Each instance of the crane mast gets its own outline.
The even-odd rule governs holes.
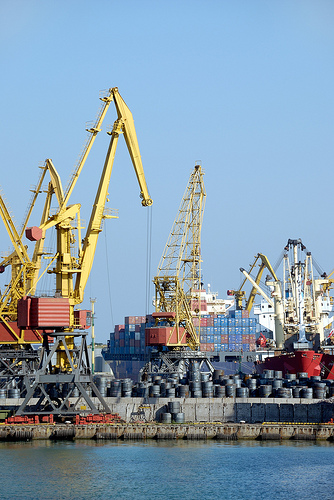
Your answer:
[[[191,302],[195,299],[200,303],[201,278],[201,252],[200,237],[206,196],[203,178],[203,172],[200,165],[196,165],[191,175],[176,218],[168,239],[159,265],[157,274],[153,280],[155,287],[155,298],[156,310],[154,314],[156,321],[156,326],[160,327],[165,332],[165,336],[162,340],[162,344],[171,348],[177,348],[188,346],[193,350],[199,350],[199,339],[192,320]],[[168,327],[162,326],[167,321]],[[151,345],[155,342],[151,337]]]

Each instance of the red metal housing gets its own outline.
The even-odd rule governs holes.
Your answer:
[[[163,326],[161,327],[150,327],[145,330],[145,339],[146,345],[178,345],[176,327]],[[181,344],[186,345],[187,342],[186,335],[184,335],[185,329],[180,326],[179,331],[181,339]]]

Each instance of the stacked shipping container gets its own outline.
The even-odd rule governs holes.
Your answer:
[[[147,324],[146,320],[146,316],[129,316],[124,318],[124,324],[118,325],[115,326],[115,330],[110,335],[110,340],[108,344],[111,354],[118,355],[138,355],[149,354],[150,348],[145,346],[145,328],[148,326],[153,326],[153,321],[149,315]]]
[[[224,351],[256,351],[256,318],[249,318],[248,311],[231,311],[228,317],[220,315],[214,316],[205,316],[201,318],[194,318],[194,325],[200,337],[201,351],[207,351],[217,352]]]
[[[207,315],[200,318],[194,318],[194,325],[200,338],[200,347],[201,351],[205,351],[218,353],[222,351],[256,351],[256,319],[248,317],[248,311],[230,311],[229,316],[217,315]],[[148,355],[151,349],[145,345],[145,329],[149,326],[154,326],[154,321],[151,316],[129,316],[125,318],[124,324],[115,326],[115,330],[110,335],[110,339],[108,346],[111,354],[115,357],[118,355],[128,355],[139,356]]]

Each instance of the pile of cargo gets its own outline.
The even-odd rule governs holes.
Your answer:
[[[116,355],[135,355],[148,354],[150,350],[150,347],[146,347],[145,342],[145,328],[151,324],[146,322],[151,317],[141,316],[127,316],[124,320],[124,324],[116,325],[114,331],[110,335],[110,341],[108,342],[108,346],[111,352]]]
[[[308,377],[308,373],[288,374],[283,378],[281,371],[266,370],[263,374],[246,375],[242,374],[226,375],[218,368],[212,374],[200,371],[200,364],[194,361],[187,372],[182,375],[178,373],[148,376],[145,381],[135,383],[129,378],[120,380],[105,376],[106,397],[129,398],[133,397],[148,398],[258,398],[293,398],[316,399],[326,399],[334,396],[334,380],[324,380],[319,376]],[[168,413],[177,413],[177,411],[171,411]]]
[[[10,425],[38,425],[41,423],[49,424],[53,424],[54,422],[54,418],[53,414],[50,414],[41,416],[37,415],[33,415],[15,416],[10,416],[6,418],[4,423]]]
[[[209,352],[218,353],[222,351],[229,352],[243,352],[256,350],[256,319],[249,317],[248,311],[240,311],[230,311],[228,316],[222,315],[204,315],[199,318],[194,317],[193,322],[200,341],[200,350]],[[154,320],[151,315],[146,316],[129,316],[125,317],[124,324],[116,325],[114,331],[110,335],[110,339],[108,342],[108,349],[109,353],[116,357],[133,356],[133,357],[140,356],[143,358],[149,355],[151,347],[145,345],[145,329],[154,326]]]
[[[75,416],[75,420],[73,423],[76,425],[102,424],[112,424],[119,423],[123,422],[118,413],[111,414],[104,414],[100,413],[102,414],[90,414],[85,416],[83,415],[79,415],[79,414]]]
[[[209,315],[198,318],[194,318],[194,325],[199,336],[201,345],[200,347],[201,351],[210,351],[214,352],[227,351],[256,351],[256,319],[249,317],[248,311],[237,310],[229,312],[229,316],[217,315],[213,316]]]

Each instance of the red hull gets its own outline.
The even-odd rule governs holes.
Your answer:
[[[257,365],[258,370],[261,374],[266,369],[278,371],[282,371],[284,376],[288,373],[296,374],[300,372],[308,372],[308,377],[321,375],[325,379],[334,380],[334,355],[323,353],[317,353],[311,350],[306,350],[304,351],[296,351],[293,353],[288,353],[266,358],[265,361]]]

